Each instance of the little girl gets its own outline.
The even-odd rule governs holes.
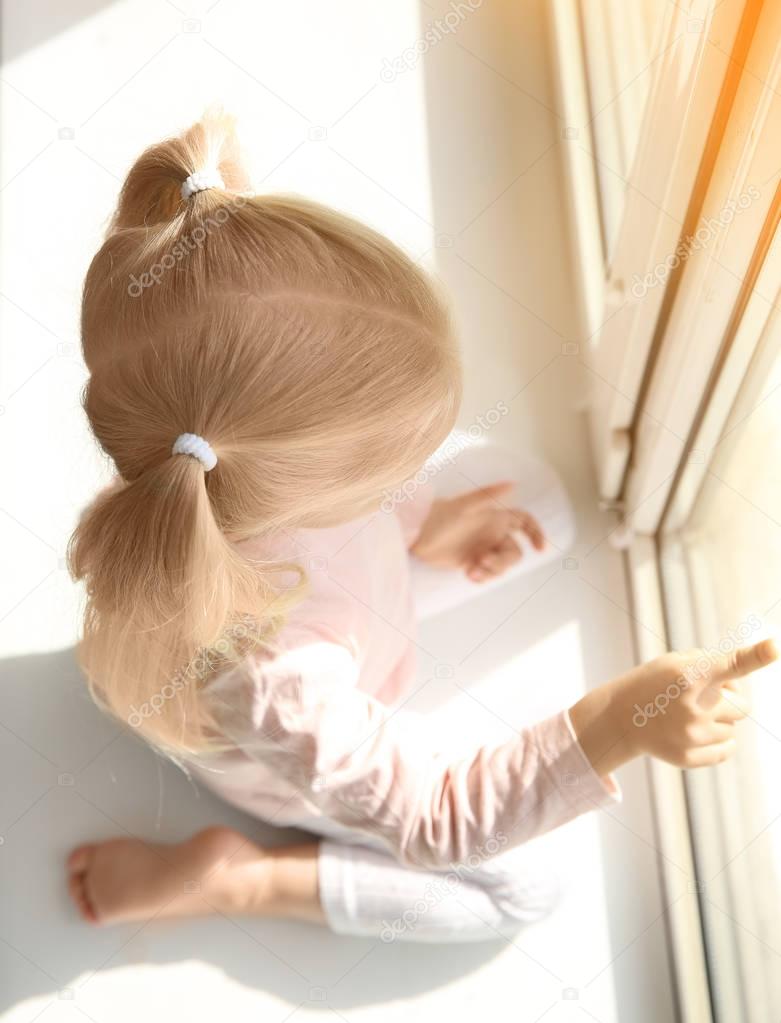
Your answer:
[[[469,749],[458,759],[436,750],[424,719],[403,709],[416,675],[411,555],[442,573],[481,582],[500,576],[520,560],[519,533],[537,551],[547,543],[534,517],[507,504],[508,482],[439,500],[418,471],[454,427],[461,391],[459,355],[445,301],[430,279],[390,241],[346,216],[300,198],[251,195],[230,118],[212,113],[181,136],[148,148],[129,171],[107,237],[86,274],[82,313],[83,352],[90,374],[83,402],[95,436],[119,473],[82,516],[69,548],[72,573],[86,583],[87,603],[80,657],[95,698],[116,717],[185,765],[232,804],[268,822],[307,830],[306,841],[265,849],[231,829],[211,827],[177,846],[122,839],[78,847],[67,861],[70,892],[83,918],[93,923],[215,912],[284,916],[324,922],[338,932],[417,940],[475,940],[536,918],[551,907],[552,888],[523,850],[527,841],[620,797],[613,771],[644,752],[686,767],[718,763],[734,749],[734,725],[746,710],[734,680],[777,656],[769,641],[726,656],[699,651],[666,655],[588,693],[576,704],[498,744]],[[637,714],[675,682],[680,694],[662,713]]]

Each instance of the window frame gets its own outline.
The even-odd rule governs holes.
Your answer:
[[[749,2],[742,11],[742,27],[753,15],[757,19],[737,75],[712,170],[701,197],[701,216],[712,216],[720,196],[738,197],[758,177],[763,193],[716,238],[716,249],[693,253],[680,269],[671,295],[669,279],[652,306],[656,351],[652,353],[650,334],[630,362],[635,373],[639,363],[643,384],[626,390],[624,441],[606,456],[606,437],[619,421],[596,402],[591,415],[603,419],[602,437],[595,449],[603,493],[620,494],[629,540],[625,555],[633,615],[643,626],[634,628],[638,660],[648,660],[667,649],[696,646],[706,629],[707,603],[691,593],[703,571],[686,526],[704,486],[712,455],[743,413],[747,382],[778,344],[775,329],[781,317],[781,181],[773,160],[773,141],[781,136],[781,8]],[[685,772],[653,760],[648,764],[660,852],[659,859],[680,1014],[683,1023],[713,1020],[717,1005],[723,1019],[763,1020],[762,986],[758,981],[749,996],[742,988],[750,965],[727,920],[718,932],[703,912],[701,883],[726,846],[711,772]],[[719,880],[724,898],[744,898],[751,879],[739,873]],[[734,287],[711,295],[722,260],[739,269]],[[609,367],[617,349],[608,323],[598,340]],[[673,437],[664,434],[665,411],[682,407]],[[732,954],[714,965],[711,956],[732,944]],[[635,344],[637,333],[623,338]],[[617,483],[623,459],[623,481]]]
[[[739,30],[746,14],[761,5],[761,0],[689,0],[664,6],[661,28],[655,39],[648,99],[642,111],[633,111],[620,97],[592,115],[588,96],[603,94],[598,82],[591,89],[584,59],[589,44],[579,16],[578,0],[551,0],[552,62],[559,114],[562,120],[562,155],[580,310],[580,355],[593,380],[588,421],[601,498],[607,501],[620,501],[632,452],[632,433],[665,297],[675,278],[651,290],[640,304],[632,298],[633,281],[661,263],[675,249],[687,219],[723,82],[729,73]],[[623,210],[609,264],[603,241],[603,218],[596,164],[620,178],[626,176]],[[618,136],[628,131],[625,121],[630,115],[641,119],[636,152],[628,173]],[[616,10],[609,0],[598,0],[601,23],[609,26],[612,38],[616,38]],[[598,136],[614,140],[609,148],[621,165],[608,167],[605,154],[597,150]],[[614,77],[615,68],[607,69],[604,78]],[[670,169],[660,180],[659,166]]]

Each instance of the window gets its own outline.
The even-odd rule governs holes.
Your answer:
[[[575,252],[584,298],[582,361],[594,379],[589,418],[601,495],[623,515],[639,660],[649,659],[666,648],[725,647],[761,637],[768,627],[781,626],[781,102],[781,4],[753,0],[691,1],[666,5],[651,51],[652,74],[635,97],[637,136],[621,135],[624,104],[588,123],[590,135],[566,135],[565,166],[569,172]],[[765,1023],[781,1015],[781,670],[777,665],[746,685],[753,705],[736,758],[714,770],[683,772],[655,761],[650,766],[669,931],[682,1023]],[[580,38],[587,107],[593,108],[627,55],[616,54],[616,38]],[[558,89],[566,121],[585,104],[566,70],[576,59],[569,0],[554,0],[554,32],[560,52]],[[607,0],[597,5],[607,23],[615,23],[617,9]],[[610,185],[611,174],[626,179],[620,192]]]
[[[618,0],[579,0],[579,20],[584,46],[584,59],[590,121],[593,139],[593,154],[599,201],[602,243],[606,264],[611,264],[625,206],[627,186],[637,150],[642,121],[662,44],[659,34],[664,8],[650,0],[625,4]]]
[[[781,626],[781,296],[771,306],[758,302],[768,313],[766,321],[750,307],[742,326],[758,334],[753,358],[710,456],[696,448],[690,473],[681,474],[681,495],[693,490],[691,474],[699,479],[698,491],[680,532],[662,533],[660,562],[668,612],[668,635],[673,646],[729,647],[761,636],[769,626]],[[685,783],[705,947],[717,1020],[761,1022],[781,1016],[781,814],[781,669],[775,666],[744,685],[752,705],[751,718],[741,725],[741,743],[734,759],[709,772],[686,772]]]

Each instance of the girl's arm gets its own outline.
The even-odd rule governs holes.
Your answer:
[[[389,709],[355,687],[357,665],[346,647],[312,634],[310,640],[268,662],[253,658],[214,680],[205,690],[222,733],[247,755],[262,762],[331,820],[382,837],[401,862],[436,870],[503,846],[516,846],[587,811],[617,800],[620,796],[609,771],[644,751],[689,766],[717,761],[727,751],[719,744],[731,739],[728,717],[744,713],[721,694],[721,686],[772,659],[770,653],[753,647],[732,664],[716,663],[672,704],[661,722],[652,715],[642,727],[633,719],[633,705],[646,706],[676,683],[703,652],[662,657],[591,693],[573,707],[521,731],[503,744],[479,747],[463,757],[450,759],[431,753],[430,725],[421,716]],[[697,707],[706,691],[713,697],[709,708]]]
[[[425,717],[402,710],[394,711],[356,688],[357,664],[345,646],[314,636],[270,661],[253,658],[210,682],[205,691],[221,732],[242,751],[292,786],[317,810],[333,820],[383,838],[398,860],[418,867],[441,868],[493,848],[514,846],[560,825],[586,811],[619,799],[613,779],[602,780],[592,769],[575,736],[565,711],[522,731],[501,745],[477,747],[464,757],[449,759],[432,752],[432,727]]]
[[[734,724],[748,713],[748,707],[736,684],[738,679],[767,665],[778,658],[779,653],[773,640],[767,639],[748,647],[737,648],[728,653],[701,649],[665,654],[588,693],[570,711],[574,729],[589,761],[600,775],[608,774],[627,761],[645,753],[684,768],[714,765],[728,758],[734,751],[736,742]]]

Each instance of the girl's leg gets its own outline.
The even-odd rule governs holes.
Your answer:
[[[69,891],[82,916],[91,923],[104,924],[169,917],[208,915],[214,913],[278,916],[324,922],[318,889],[318,842],[311,840],[284,847],[265,849],[231,828],[212,827],[198,833],[187,841],[175,844],[154,844],[135,839],[120,839],[84,845],[72,851],[67,863]]]
[[[396,940],[445,943],[494,940],[548,914],[558,899],[558,884],[549,869],[518,849],[486,861],[474,856],[474,863],[453,865],[449,871],[436,872],[406,868],[378,849],[354,845],[344,845],[325,840],[321,843],[319,859],[319,891],[326,922],[337,933],[374,937],[390,943]]]
[[[97,924],[221,913],[297,919],[328,924],[337,933],[377,937],[386,942],[397,940],[438,942],[490,940],[546,915],[556,900],[557,888],[540,856],[526,846],[487,859],[481,857],[439,873],[405,868],[381,849],[326,839],[266,850],[229,828],[208,828],[182,844],[154,845],[130,838],[79,847],[68,860],[69,890],[83,918]]]

